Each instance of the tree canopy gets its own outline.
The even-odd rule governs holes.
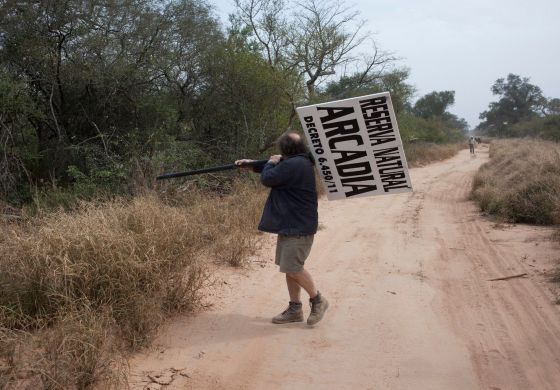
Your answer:
[[[488,109],[480,114],[481,123],[478,128],[486,130],[490,134],[499,136],[507,126],[529,119],[537,115],[544,103],[544,99],[541,89],[537,86],[530,84],[528,78],[523,78],[517,75],[509,74],[506,79],[502,78],[498,79],[491,88],[492,93],[500,98],[497,102],[491,102]]]
[[[510,73],[506,78],[497,79],[491,88],[492,93],[499,97],[498,101],[490,103],[488,109],[480,114],[481,122],[476,129],[481,133],[493,136],[504,137],[535,135],[540,134],[546,138],[559,139],[560,135],[555,135],[552,129],[558,120],[555,116],[560,115],[560,99],[548,99],[544,96],[540,87],[530,83],[531,79]]]
[[[455,91],[441,91],[439,92],[435,91],[425,95],[417,100],[413,108],[413,112],[418,116],[426,119],[433,117],[443,116],[447,109],[455,103]]]

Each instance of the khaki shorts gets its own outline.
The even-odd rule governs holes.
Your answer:
[[[280,272],[287,273],[294,273],[303,271],[305,261],[310,253],[314,238],[314,235],[293,236],[281,235],[279,234],[277,238],[276,254],[275,263],[280,266]]]

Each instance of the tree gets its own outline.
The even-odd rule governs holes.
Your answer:
[[[232,22],[236,28],[239,23],[246,25],[255,38],[255,49],[261,51],[270,66],[274,67],[286,65],[287,59],[287,48],[289,44],[288,38],[289,34],[289,24],[288,20],[285,16],[286,10],[286,0],[235,0],[237,11],[237,15],[233,17]]]
[[[320,2],[316,0],[308,0],[298,4],[298,11],[295,15],[296,22],[292,26],[291,33],[289,37],[289,61],[300,69],[305,76],[308,94],[311,98],[315,93],[315,89],[318,82],[325,77],[335,74],[337,67],[354,60],[350,53],[364,41],[365,37],[359,34],[364,22],[357,21],[358,11],[351,11],[339,1],[330,1]]]
[[[237,46],[235,42],[229,42],[214,60],[211,66],[207,87],[201,93],[193,107],[193,133],[198,141],[208,145],[207,150],[215,156],[224,159],[232,159],[241,155],[249,155],[256,156],[279,136],[279,130],[287,127],[288,115],[291,106],[284,91],[288,88],[285,84],[287,79],[280,76],[259,54],[242,47]]]
[[[374,74],[364,75],[363,71],[346,76],[342,76],[339,80],[330,81],[327,85],[325,89],[320,91],[321,100],[330,100],[341,99],[388,91],[391,95],[391,99],[396,113],[403,111],[410,105],[410,100],[414,94],[415,88],[410,84],[406,82],[409,76],[409,70],[406,68],[399,68]]]
[[[491,102],[488,109],[480,114],[480,119],[483,120],[478,127],[480,131],[489,135],[498,136],[507,136],[507,126],[529,120],[539,115],[543,110],[546,105],[546,100],[542,94],[541,89],[537,86],[529,83],[529,78],[523,78],[517,75],[509,74],[506,79],[502,78],[498,79],[491,88],[492,93],[500,97],[497,102]]]
[[[324,1],[312,0],[291,1],[285,0],[236,0],[237,10],[234,20],[247,26],[251,31],[254,45],[263,55],[271,67],[289,77],[290,81],[285,84],[291,86],[284,91],[291,103],[291,110],[288,128],[295,117],[295,105],[303,100],[309,101],[317,98],[317,86],[323,81],[334,75],[342,67],[358,61],[354,51],[365,41],[366,37],[362,32],[363,22],[358,19],[358,12],[348,7],[340,0],[328,0]],[[373,55],[367,58],[361,77],[365,78],[392,60],[390,56],[378,50],[374,43]],[[302,96],[300,86],[303,82],[306,93]],[[293,72],[297,74],[297,79],[293,79]]]
[[[448,108],[454,104],[455,96],[455,91],[443,91],[439,92],[435,91],[430,93],[429,93],[419,99],[414,105],[412,110],[415,115],[427,119],[431,117],[442,117]]]
[[[442,128],[447,128],[451,132],[458,132],[459,136],[454,135],[454,136],[448,138],[449,141],[458,141],[462,135],[464,135],[469,131],[469,126],[465,119],[457,117],[456,115],[446,111],[455,103],[455,91],[434,91],[420,98],[414,105],[412,109],[412,113],[419,117],[429,120],[435,119],[442,122]]]
[[[6,69],[16,81],[27,84],[26,93],[43,115],[29,119],[36,133],[37,154],[43,158],[32,173],[37,178],[63,179],[70,164],[86,170],[114,163],[118,155],[125,157],[126,153],[139,150],[132,145],[150,145],[147,140],[154,129],[160,129],[167,119],[154,98],[162,76],[153,65],[161,45],[165,22],[161,15],[161,11],[140,0],[129,0],[116,4],[99,0],[85,2],[78,0],[61,2],[9,1],[1,2],[0,11],[3,22],[3,44],[0,49],[0,58]]]
[[[469,129],[468,123],[463,119],[447,111],[454,103],[455,91],[434,91],[419,98],[414,105],[405,110],[398,115],[400,129],[404,139],[411,142],[417,141],[441,143],[458,142],[462,141]]]
[[[211,8],[207,4],[197,1],[182,0],[169,3],[162,16],[165,21],[165,27],[162,37],[162,44],[156,60],[158,64],[157,68],[163,76],[177,104],[178,115],[177,122],[192,121],[192,110],[197,97],[208,83],[211,76],[211,66],[216,57],[222,55],[225,40],[217,20],[211,13]]]
[[[552,115],[560,115],[560,99],[558,98],[552,98],[547,101],[545,109],[545,115],[549,116]]]
[[[271,67],[295,68],[304,79],[309,96],[314,95],[316,86],[322,79],[336,73],[336,68],[355,59],[350,53],[366,39],[361,33],[363,22],[357,21],[358,13],[349,9],[339,0],[318,1],[314,0],[304,0],[290,4],[284,0],[236,0],[238,12],[237,18],[250,27],[258,45]],[[294,6],[293,11],[289,11],[289,6]]]
[[[27,145],[27,140],[32,141],[33,137],[28,120],[40,120],[41,112],[35,107],[34,103],[26,93],[26,85],[15,81],[8,73],[0,69],[0,198],[11,200],[22,195],[16,191],[19,183],[23,178],[28,161],[38,156],[32,156],[32,145]]]

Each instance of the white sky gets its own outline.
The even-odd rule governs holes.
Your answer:
[[[489,102],[498,99],[489,92],[494,81],[511,73],[530,78],[530,82],[541,87],[545,96],[560,98],[560,0],[470,0],[465,2],[436,0],[351,0],[347,3],[360,12],[360,18],[367,20],[364,31],[370,33],[380,48],[402,58],[398,63],[411,69],[409,82],[417,88],[417,98],[432,91],[455,90],[455,104],[450,111],[467,120],[474,128],[479,122],[478,115],[487,108]],[[233,0],[208,0],[226,25],[227,15],[234,10]]]

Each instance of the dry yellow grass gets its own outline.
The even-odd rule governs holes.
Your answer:
[[[2,333],[6,338],[2,345],[7,364],[6,370],[0,378],[0,384],[8,388],[39,389],[87,389],[102,381],[106,388],[122,388],[125,383],[126,361],[123,355],[123,345],[114,332],[116,328],[109,312],[106,310],[75,306],[60,311],[58,315],[51,318],[52,324],[32,332],[8,333],[5,329]]]
[[[459,144],[446,144],[424,143],[412,143],[404,145],[406,158],[409,166],[414,167],[423,166],[430,163],[443,160],[452,157],[460,150],[466,146]]]
[[[129,200],[117,200],[101,203],[85,203],[72,213],[56,212],[29,219],[22,222],[1,225],[0,250],[0,388],[22,377],[37,381],[36,388],[52,389],[87,388],[97,381],[102,380],[118,388],[122,360],[119,353],[128,348],[137,348],[147,344],[157,328],[167,317],[193,308],[201,297],[201,291],[209,277],[205,261],[211,260],[232,265],[242,265],[257,246],[255,231],[265,194],[254,182],[234,183],[229,195],[210,195],[193,190],[178,196],[161,198],[152,194]]]
[[[198,229],[198,238],[204,241],[203,249],[215,262],[236,266],[245,266],[249,255],[254,254],[258,248],[258,240],[255,234],[265,200],[267,192],[258,182],[236,181],[233,185],[231,193],[225,196],[218,196],[210,198],[205,193],[197,193],[195,203],[201,206],[191,208],[193,224]],[[187,201],[191,202],[192,198],[188,197]]]
[[[492,142],[490,150],[491,161],[480,168],[474,180],[473,187],[473,198],[478,201],[482,210],[494,214],[512,222],[522,222],[540,224],[560,224],[560,147],[558,143],[528,139],[510,139],[508,140],[496,140]]]

